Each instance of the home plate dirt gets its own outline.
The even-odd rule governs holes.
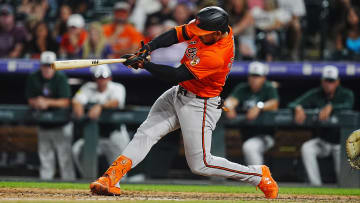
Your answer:
[[[123,191],[122,196],[99,196],[93,195],[87,190],[57,189],[20,188],[0,188],[0,201],[5,200],[62,200],[66,201],[75,200],[230,200],[239,201],[254,200],[258,201],[265,200],[261,193],[254,194],[252,193],[209,193],[175,192],[165,192],[143,191]],[[277,201],[284,202],[360,202],[360,196],[351,196],[329,195],[285,195],[279,194]]]

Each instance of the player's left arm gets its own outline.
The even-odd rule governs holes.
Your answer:
[[[194,75],[189,71],[187,67],[183,64],[176,68],[174,68],[170,66],[153,63],[149,62],[144,64],[144,69],[148,70],[148,71],[161,80],[169,82],[179,83],[188,80],[195,79]]]

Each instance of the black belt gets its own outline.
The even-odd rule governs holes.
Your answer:
[[[183,87],[179,85],[179,88],[177,94],[181,94],[185,96],[187,96],[187,95],[189,91],[187,90]],[[209,99],[209,97],[202,97],[194,94],[196,98],[201,99]]]

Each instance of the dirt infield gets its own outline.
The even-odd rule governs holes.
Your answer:
[[[88,190],[52,189],[24,188],[0,188],[0,201],[9,200],[62,200],[66,201],[75,200],[211,200],[252,201],[258,201],[265,200],[261,193],[242,193],[236,194],[226,193],[202,193],[180,192],[158,192],[150,191],[152,192],[144,191],[123,191],[122,196],[98,196],[92,195]],[[281,193],[276,201],[285,202],[356,202],[360,202],[360,196],[346,196],[324,195],[281,195]]]

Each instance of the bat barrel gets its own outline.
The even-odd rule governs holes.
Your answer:
[[[120,63],[122,63],[126,61],[126,59],[122,58],[118,58],[120,59],[86,59],[72,60],[56,61],[52,64],[51,65],[52,68],[56,70],[61,70],[72,69],[83,68],[105,64]]]

